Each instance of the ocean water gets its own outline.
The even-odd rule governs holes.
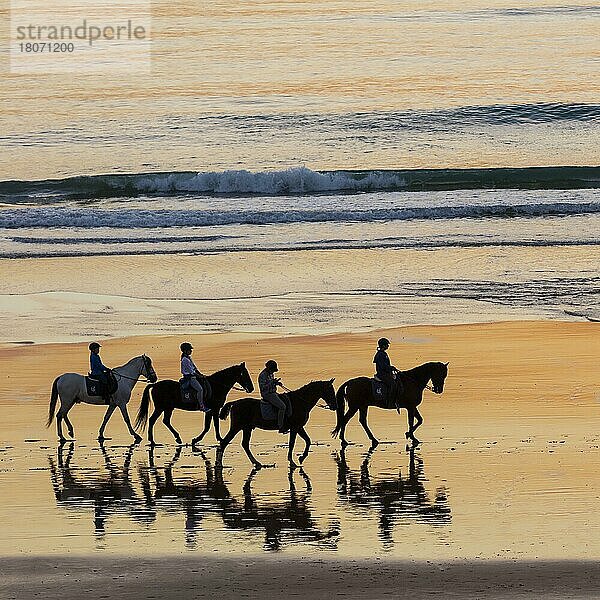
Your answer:
[[[10,322],[34,322],[29,306],[48,307],[48,296],[24,298],[18,294],[95,294],[111,308],[133,300],[147,318],[116,320],[109,333],[144,331],[156,314],[148,299],[184,302],[159,309],[166,332],[179,323],[203,330],[240,328],[239,308],[223,305],[207,307],[196,320],[195,301],[255,298],[243,321],[262,329],[270,327],[264,296],[276,297],[277,327],[353,326],[538,317],[598,319],[598,279],[600,148],[599,7],[580,2],[525,1],[516,6],[505,0],[422,3],[372,1],[319,3],[310,1],[298,3],[153,3],[153,71],[126,76],[59,74],[29,76],[0,71],[0,256],[2,305],[10,310]],[[240,274],[238,281],[197,286],[193,269],[166,287],[157,283],[153,267],[137,276],[139,256],[235,256],[266,251],[288,253],[283,290],[277,277]],[[372,249],[375,262],[357,258],[340,263],[353,281],[343,284],[330,268],[325,278],[306,263],[302,251],[355,253]],[[51,297],[49,304],[78,316],[64,332],[78,337],[105,330],[100,322],[83,331],[78,323],[92,320],[89,297]],[[105,256],[92,279],[84,266],[69,271],[73,281],[48,283],[46,258],[87,259]],[[419,252],[419,269],[410,270],[415,254],[398,269],[380,252]],[[28,285],[18,283],[17,261],[27,260]],[[123,272],[131,275],[125,284],[109,290],[101,281],[121,280]],[[464,265],[493,263],[493,274],[480,267],[471,272]],[[19,335],[8,322],[7,335]],[[162,263],[163,276],[174,266]]]
[[[87,174],[191,171],[276,170],[305,166],[313,170],[508,167],[568,165],[598,165],[599,114],[598,35],[600,8],[585,1],[524,0],[517,3],[506,0],[443,0],[421,3],[385,0],[278,2],[188,1],[177,4],[160,0],[152,3],[152,68],[150,73],[56,74],[30,76],[10,74],[9,63],[0,62],[0,181],[43,179]],[[53,6],[49,1],[47,21],[52,22]],[[0,15],[11,16],[5,7]]]

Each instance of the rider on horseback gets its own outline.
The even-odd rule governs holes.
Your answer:
[[[100,357],[100,351],[101,345],[95,341],[89,344],[90,356],[90,376],[97,380],[101,383],[103,392],[102,398],[107,405],[110,401],[110,396],[108,392],[110,385],[110,378],[111,370],[104,365]]]
[[[397,409],[400,409],[399,398],[403,391],[403,387],[401,382],[397,375],[398,371],[391,364],[387,351],[390,346],[390,341],[386,338],[380,338],[378,341],[378,348],[373,360],[373,362],[376,366],[376,376],[387,385],[388,389],[389,398],[393,400]]]
[[[181,384],[189,386],[195,390],[197,394],[198,409],[207,412],[211,409],[206,407],[203,400],[204,392],[203,388],[198,379],[198,377],[205,377],[196,367],[191,357],[193,346],[189,343],[185,342],[180,345],[181,353],[181,372],[183,376]]]
[[[274,377],[274,373],[278,371],[278,364],[273,360],[268,360],[265,365],[265,369],[259,374],[258,380],[261,396],[263,400],[268,402],[278,409],[278,428],[280,433],[286,433],[286,429],[284,426],[284,420],[287,412],[288,416],[292,415],[291,405],[287,403],[277,394],[276,390],[277,386],[284,387],[280,379]]]

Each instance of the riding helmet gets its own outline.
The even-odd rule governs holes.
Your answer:
[[[192,350],[193,348],[193,347],[190,343],[186,342],[185,342],[180,345],[180,349],[182,353],[184,353]]]
[[[378,347],[380,348],[389,347],[390,345],[390,341],[386,338],[380,338],[378,341]]]
[[[89,350],[92,351],[100,348],[101,346],[100,344],[96,342],[93,342],[89,344]]]
[[[265,367],[271,371],[276,372],[278,371],[278,366],[275,360],[268,360],[265,365]]]

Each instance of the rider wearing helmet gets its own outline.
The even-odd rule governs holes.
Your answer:
[[[204,391],[202,386],[198,380],[198,376],[203,377],[192,360],[191,355],[193,350],[193,346],[189,342],[185,342],[180,345],[181,355],[181,372],[183,376],[184,384],[187,384],[197,392],[198,408],[206,413],[210,410],[205,406],[203,397],[204,395]]]
[[[109,377],[111,370],[103,364],[100,355],[100,351],[101,345],[96,342],[89,343],[90,357],[90,376],[100,381],[102,385],[101,389],[108,390],[110,383]],[[105,392],[102,397],[107,404],[110,400],[110,396]]]
[[[278,428],[280,433],[285,433],[284,422],[286,411],[290,417],[292,415],[291,406],[282,399],[276,392],[277,386],[282,386],[281,380],[273,376],[278,370],[278,364],[273,360],[268,360],[265,365],[265,369],[259,374],[258,380],[261,396],[263,400],[268,402],[278,409]]]
[[[378,341],[378,348],[373,360],[373,362],[376,366],[376,372],[377,378],[384,382],[388,388],[389,396],[393,399],[397,409],[400,408],[398,399],[403,390],[400,380],[396,378],[397,370],[391,364],[387,351],[390,346],[390,341],[386,338],[380,338]]]

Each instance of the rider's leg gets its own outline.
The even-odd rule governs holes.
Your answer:
[[[283,431],[285,415],[286,413],[286,403],[280,398],[278,394],[274,393],[266,395],[264,399],[266,400],[278,409],[278,430]]]
[[[203,400],[204,392],[201,383],[195,378],[190,379],[190,385],[197,393],[197,399],[200,410],[205,411],[207,410]]]

